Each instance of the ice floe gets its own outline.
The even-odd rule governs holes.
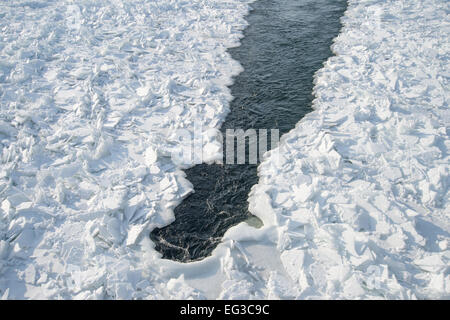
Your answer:
[[[188,287],[182,278],[164,280],[149,264],[158,268],[158,255],[143,254],[141,240],[148,237],[150,230],[173,220],[172,209],[192,188],[181,170],[170,159],[170,155],[184,148],[183,142],[173,137],[176,129],[183,128],[193,134],[193,122],[201,123],[210,158],[218,155],[210,130],[218,127],[228,111],[231,77],[241,71],[240,64],[232,59],[225,49],[238,45],[246,24],[244,17],[248,10],[247,1],[184,1],[178,0],[144,1],[38,1],[5,1],[0,4],[0,26],[2,37],[0,41],[0,146],[2,163],[0,173],[0,296],[8,298],[158,298]],[[188,296],[190,291],[176,293],[179,297]]]
[[[447,246],[450,231],[449,180],[449,155],[448,62],[450,25],[445,18],[450,5],[444,1],[356,1],[351,1],[342,22],[344,26],[333,46],[334,55],[316,75],[314,110],[298,123],[295,129],[283,137],[280,147],[272,152],[259,168],[260,183],[253,189],[250,199],[252,212],[262,218],[265,224],[273,223],[266,218],[268,204],[275,215],[280,234],[277,242],[282,263],[298,292],[297,298],[448,298],[450,293],[449,252]],[[278,152],[289,161],[275,161]]]
[[[173,207],[193,189],[178,165],[169,158],[187,146],[174,135],[175,129],[186,129],[193,135],[193,122],[201,122],[207,161],[218,159],[219,150],[211,129],[218,128],[229,108],[231,77],[242,70],[225,50],[240,43],[249,1],[239,0],[76,1],[37,1],[3,1],[0,5],[0,149],[0,297],[4,299],[33,298],[116,299],[209,298],[232,299],[269,298],[450,298],[449,257],[449,117],[448,104],[449,4],[442,0],[350,0],[343,22],[344,28],[332,47],[335,54],[316,75],[314,111],[301,120],[259,167],[259,184],[254,187],[249,199],[250,210],[265,223],[260,229],[243,222],[229,230],[211,256],[201,261],[185,264],[161,259],[148,236],[151,229],[173,221]]]

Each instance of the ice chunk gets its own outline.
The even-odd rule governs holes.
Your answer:
[[[301,284],[305,285],[305,283],[300,283],[303,282],[303,278],[301,277],[301,273],[305,257],[305,254],[303,250],[295,249],[290,250],[286,250],[282,253],[280,257],[286,271],[294,281],[298,282]]]
[[[442,271],[445,267],[446,269],[446,264],[442,259],[441,255],[439,254],[430,254],[426,256],[415,260],[414,259],[414,264],[415,264],[422,269],[429,272],[433,272],[436,273]]]
[[[149,166],[153,165],[157,160],[157,154],[155,150],[152,148],[150,147],[146,149],[145,153],[145,157],[146,165]]]
[[[31,264],[25,269],[24,273],[24,277],[26,282],[30,284],[34,284],[36,279],[36,272],[35,267]]]
[[[2,120],[0,120],[0,134],[3,134],[9,136],[16,136],[17,134],[17,129],[13,127],[9,124]]]
[[[0,259],[5,259],[6,261],[8,254],[9,248],[9,244],[8,242],[4,240],[0,240]]]
[[[7,289],[3,292],[1,297],[0,300],[7,300],[9,297],[9,290],[11,289],[7,288],[5,288]]]
[[[349,279],[345,281],[344,288],[344,292],[347,297],[352,297],[354,298],[365,295],[365,291],[363,288],[355,275],[352,275]]]
[[[143,225],[133,225],[128,232],[126,243],[127,246],[134,245],[135,243],[145,226]]]
[[[303,203],[307,201],[312,197],[314,193],[314,189],[312,185],[301,184],[300,186],[293,186],[294,198],[297,202]]]

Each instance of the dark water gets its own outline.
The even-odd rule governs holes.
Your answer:
[[[240,62],[244,70],[236,79],[231,88],[234,99],[230,104],[231,111],[221,128],[223,135],[226,129],[279,129],[281,135],[292,129],[299,120],[311,110],[313,79],[314,73],[322,67],[323,63],[332,53],[330,49],[333,40],[338,34],[341,26],[339,20],[346,8],[346,0],[259,0],[251,5],[253,10],[247,18],[250,25],[245,31],[241,46],[229,50],[232,57]],[[248,219],[251,215],[248,211],[248,195],[252,186],[258,182],[256,165],[211,165],[201,164],[186,170],[187,179],[193,183],[195,192],[187,197],[174,211],[176,220],[166,227],[154,229],[150,236],[155,243],[157,251],[161,252],[164,258],[187,262],[201,259],[209,255],[221,240],[222,236],[230,227]]]

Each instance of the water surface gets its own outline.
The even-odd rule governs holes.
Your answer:
[[[346,8],[346,0],[259,0],[251,5],[253,9],[247,19],[249,26],[245,31],[240,47],[230,49],[228,53],[244,67],[244,71],[235,78],[231,89],[234,99],[229,106],[231,110],[222,126],[221,131],[225,137],[225,129],[279,129],[280,135],[290,131],[304,115],[311,111],[313,76],[331,54],[330,46],[341,28],[340,19]],[[257,165],[212,165],[200,164],[186,170],[187,178],[194,186],[195,191],[174,209],[175,221],[168,226],[153,230],[150,236],[155,243],[156,250],[162,253],[164,258],[185,262],[199,260],[210,255],[230,227],[249,219],[251,215],[248,211],[248,195],[252,186],[258,182]]]

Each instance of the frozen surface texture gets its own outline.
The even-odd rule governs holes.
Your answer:
[[[226,114],[231,96],[227,87],[241,68],[226,52],[226,48],[240,44],[248,1],[179,0],[149,1],[45,1],[2,1],[0,5],[0,148],[0,298],[154,299],[167,298],[450,298],[449,253],[449,131],[450,117],[448,108],[449,42],[448,2],[443,0],[349,1],[342,31],[332,48],[336,54],[316,76],[314,112],[305,117],[259,167],[260,181],[250,196],[250,210],[265,222],[260,230],[243,223],[230,229],[211,257],[198,262],[184,264],[160,259],[148,237],[151,228],[169,223],[173,218],[172,209],[192,187],[168,156],[186,147],[173,136],[175,128],[191,128],[194,119],[206,127],[217,128]],[[211,131],[203,132],[207,159],[218,157]]]
[[[194,0],[134,1],[13,1],[0,2],[0,158],[0,295],[10,298],[144,298],[150,295],[160,297],[156,287],[147,283],[157,273],[137,261],[148,260],[136,246],[142,237],[147,237],[152,227],[169,223],[173,217],[170,210],[191,187],[168,156],[184,147],[173,134],[178,127],[192,131],[194,119],[205,128],[216,128],[226,114],[231,96],[227,86],[242,67],[226,53],[226,48],[238,45],[246,24],[244,17],[248,10],[246,1]],[[212,135],[205,130],[204,142],[212,141]],[[217,154],[217,148],[204,148]]]
[[[450,112],[448,108],[449,76],[450,23],[447,17],[450,4],[446,1],[371,1],[349,1],[349,7],[343,19],[344,28],[332,47],[335,54],[316,75],[314,111],[299,122],[296,128],[286,135],[279,149],[273,152],[259,168],[260,181],[250,199],[254,214],[266,215],[267,210],[260,199],[266,199],[275,217],[273,223],[280,230],[277,245],[283,265],[298,290],[298,297],[355,298],[450,298],[449,253],[448,247],[449,235],[449,138]]]

